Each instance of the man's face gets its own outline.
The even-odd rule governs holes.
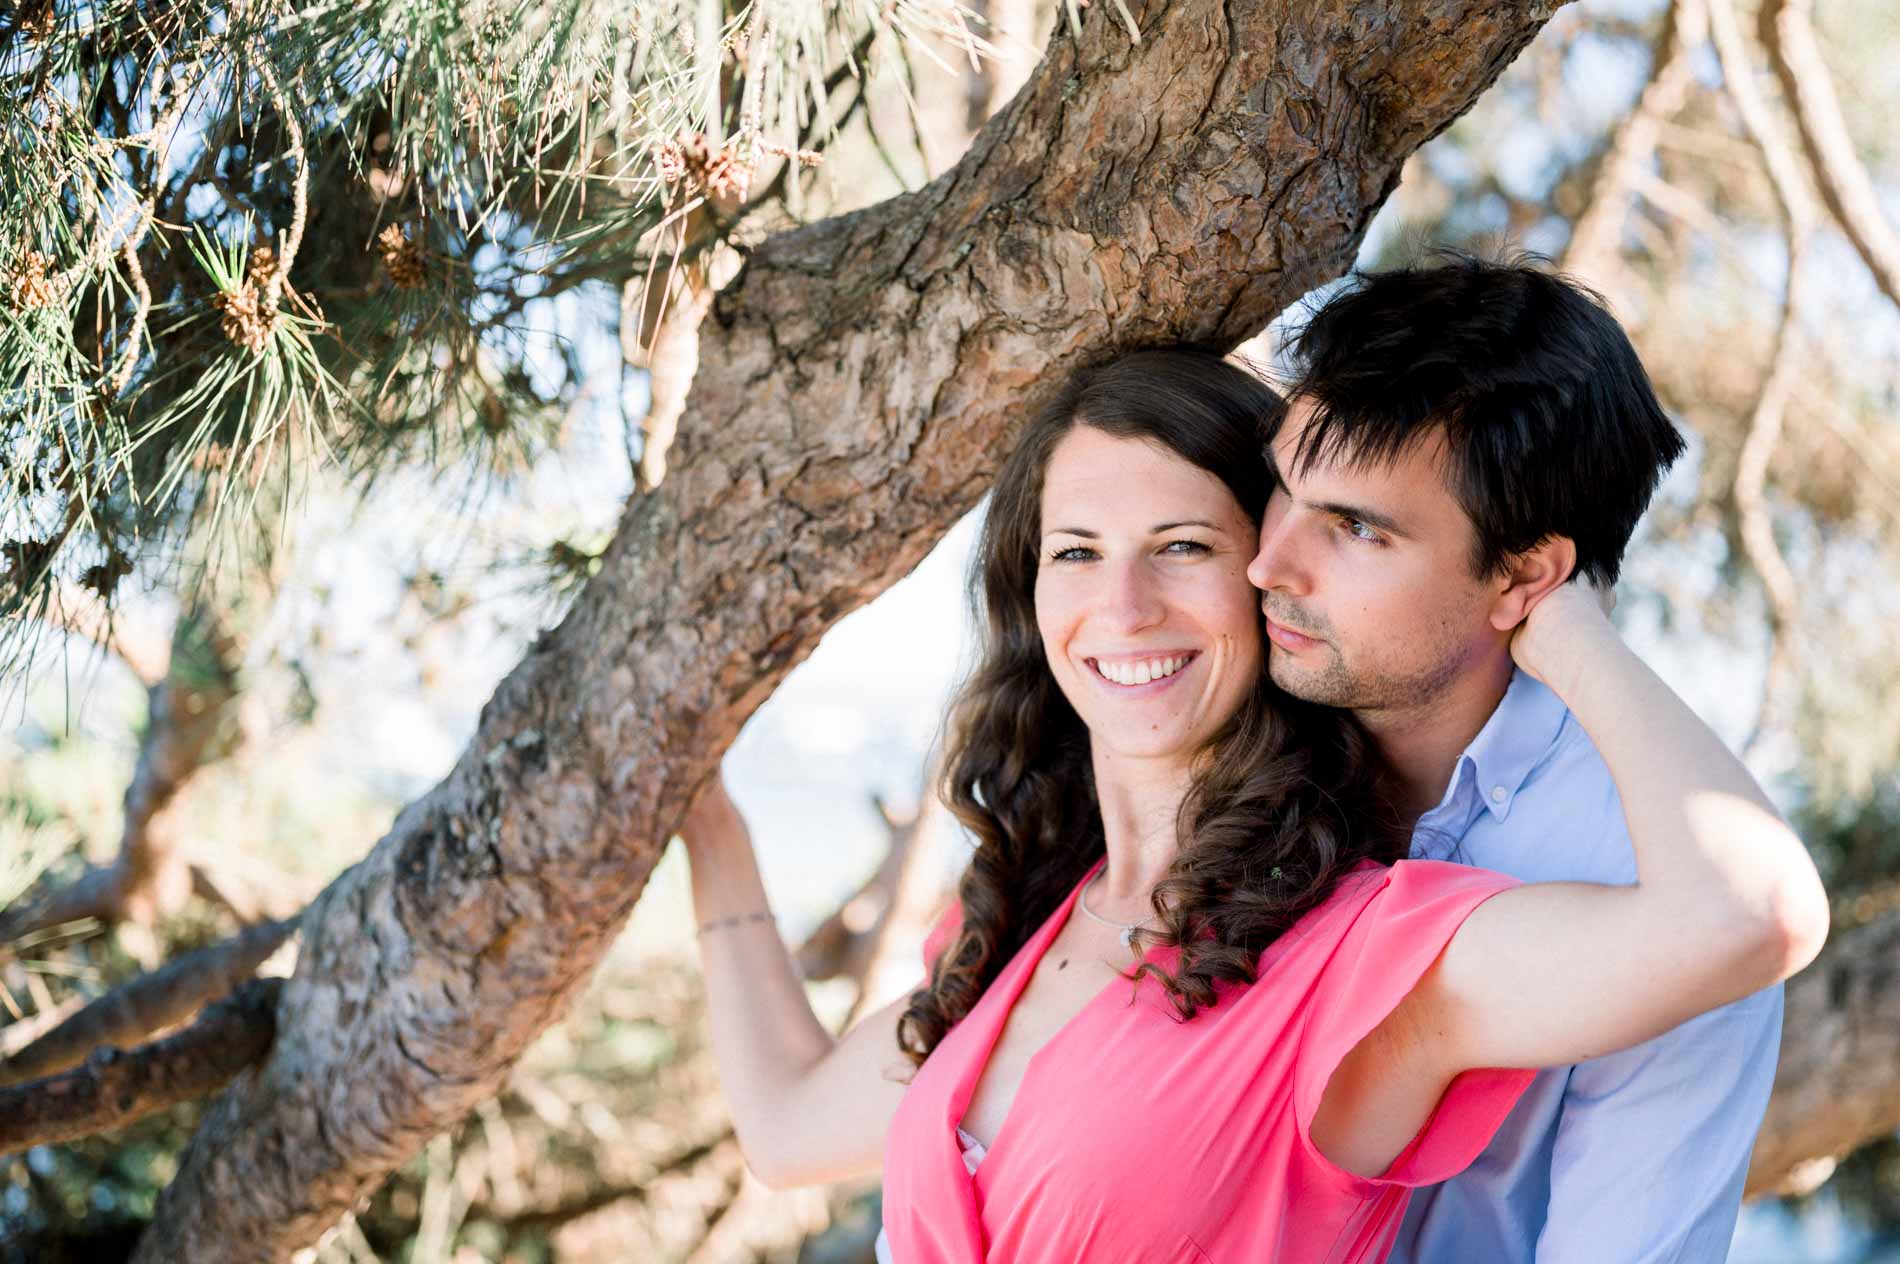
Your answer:
[[[1269,674],[1282,689],[1308,701],[1357,711],[1406,710],[1429,706],[1501,636],[1487,618],[1498,586],[1473,573],[1475,530],[1446,485],[1442,436],[1418,443],[1390,464],[1356,465],[1327,459],[1301,472],[1293,457],[1312,410],[1308,402],[1295,399],[1269,451],[1279,479],[1263,518],[1258,549],[1247,576],[1260,591],[1270,640]]]

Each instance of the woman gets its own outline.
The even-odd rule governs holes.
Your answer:
[[[1272,392],[1212,355],[1162,350],[1078,375],[1028,429],[998,478],[978,555],[988,621],[985,655],[959,700],[947,755],[946,798],[979,842],[953,908],[927,942],[928,985],[834,1040],[814,1018],[768,913],[742,821],[716,786],[685,823],[717,1057],[748,1163],[774,1186],[831,1180],[884,1165],[888,1254],[900,1264],[981,1261],[1382,1260],[1412,1187],[1453,1176],[1480,1152],[1538,1066],[1567,1064],[1634,1044],[1793,973],[1819,949],[1826,906],[1807,856],[1737,761],[1619,642],[1591,593],[1566,584],[1539,603],[1512,646],[1520,667],[1555,688],[1596,742],[1622,790],[1641,876],[1633,888],[1517,883],[1471,867],[1405,859],[1404,835],[1379,808],[1378,768],[1349,717],[1295,703],[1269,683],[1257,594],[1244,578],[1269,489],[1260,426],[1280,411]]]

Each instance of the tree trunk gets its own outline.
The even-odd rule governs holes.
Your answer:
[[[1256,331],[1291,300],[1344,269],[1407,155],[1465,111],[1557,7],[1472,0],[1155,0],[1135,3],[1143,41],[1133,45],[1108,4],[1090,9],[1079,45],[1059,30],[1035,75],[954,169],[918,193],[769,240],[716,302],[701,332],[700,367],[665,488],[631,502],[601,566],[559,628],[543,636],[497,689],[456,767],[312,905],[270,1059],[212,1106],[139,1249],[139,1261],[278,1260],[310,1242],[440,1130],[492,1093],[530,1040],[558,1018],[617,933],[685,806],[745,720],[833,623],[904,575],[981,495],[1015,428],[1073,367],[1116,350],[1176,338],[1231,345]]]
[[[1891,914],[1835,938],[1814,963],[1787,984],[1781,1052],[1773,1091],[1754,1151],[1747,1182],[1748,1196],[1810,1192],[1831,1174],[1838,1158],[1900,1128],[1900,986],[1900,912]]]

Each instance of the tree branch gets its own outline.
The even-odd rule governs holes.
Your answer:
[[[295,921],[278,921],[251,926],[230,939],[187,954],[96,999],[0,1065],[0,1085],[55,1073],[81,1063],[96,1047],[129,1044],[186,1019],[208,1001],[229,994],[251,975],[295,930]]]
[[[660,1162],[652,1173],[637,1183],[610,1183],[548,1205],[507,1212],[488,1204],[474,1204],[468,1209],[467,1218],[496,1221],[512,1233],[531,1231],[547,1232],[624,1200],[644,1202],[657,1184],[667,1176],[692,1169],[716,1152],[736,1144],[734,1132],[728,1125],[707,1141],[695,1145]]]
[[[91,867],[71,884],[41,893],[0,912],[0,945],[55,925],[90,917],[109,923],[127,919],[149,920],[155,908],[183,894],[186,874],[155,821],[199,768],[214,760],[237,692],[237,641],[221,614],[199,605],[181,617],[174,631],[166,676],[149,690],[149,718],[132,779],[125,793],[124,821],[118,853],[110,864]]]
[[[1885,218],[1868,172],[1853,148],[1830,75],[1812,27],[1809,0],[1765,0],[1759,12],[1759,29],[1772,67],[1792,105],[1800,137],[1824,201],[1890,301],[1900,306],[1900,238]]]
[[[1638,186],[1654,156],[1664,124],[1682,110],[1696,82],[1692,56],[1705,37],[1707,19],[1702,0],[1675,0],[1664,19],[1664,28],[1652,54],[1652,75],[1633,110],[1617,127],[1598,166],[1585,211],[1578,217],[1560,264],[1561,270],[1600,285],[1617,263],[1630,195]]]
[[[1018,427],[1080,364],[1164,339],[1238,343],[1298,296],[1345,269],[1408,156],[1470,106],[1551,15],[1554,4],[1455,0],[1150,0],[1132,5],[1143,31],[1137,47],[1106,7],[1092,10],[1079,41],[1059,35],[1019,96],[990,122],[958,166],[917,193],[767,240],[701,325],[701,360],[666,485],[629,503],[615,539],[559,627],[542,636],[490,699],[456,768],[311,905],[280,1036],[259,1075],[243,1078],[210,1108],[134,1257],[139,1261],[280,1259],[308,1244],[434,1135],[496,1089],[529,1042],[563,1013],[618,932],[685,808],[746,719],[835,622],[906,574],[980,497]]]
[[[1772,363],[1755,402],[1737,468],[1732,494],[1740,520],[1742,544],[1763,586],[1769,613],[1770,654],[1761,704],[1745,750],[1771,729],[1794,673],[1799,606],[1799,589],[1774,536],[1772,515],[1765,497],[1766,475],[1781,436],[1786,410],[1801,373],[1797,296],[1816,214],[1811,194],[1788,143],[1762,97],[1749,61],[1731,0],[1708,0],[1710,28],[1722,66],[1724,81],[1751,138],[1763,157],[1783,224],[1788,254],[1782,310]]]
[[[880,798],[872,798],[890,836],[890,845],[878,868],[835,913],[818,926],[794,954],[803,978],[813,980],[844,976],[856,985],[858,994],[840,1029],[847,1030],[884,998],[879,986],[899,940],[913,942],[909,933],[928,929],[928,918],[940,908],[942,884],[933,878],[930,865],[939,857],[935,844],[949,824],[947,810],[935,793],[936,777],[934,766],[925,776],[917,810],[907,817],[897,815]]]
[[[37,1145],[59,1143],[125,1125],[183,1101],[195,1099],[216,1090],[263,1057],[273,1041],[275,1008],[283,980],[259,978],[207,1009],[197,1023],[174,1036],[125,1052],[107,1046],[97,1051],[82,1068],[26,1084],[0,1088],[0,1155]]]
[[[168,655],[167,644],[154,631],[145,633],[124,628],[105,602],[94,593],[72,582],[61,580],[55,583],[45,614],[46,621],[65,632],[79,636],[119,657],[139,682],[149,690],[164,678]]]

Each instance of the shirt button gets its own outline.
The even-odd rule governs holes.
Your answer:
[[[1492,787],[1489,797],[1492,803],[1497,804],[1503,804],[1507,797],[1507,791],[1503,786]]]

